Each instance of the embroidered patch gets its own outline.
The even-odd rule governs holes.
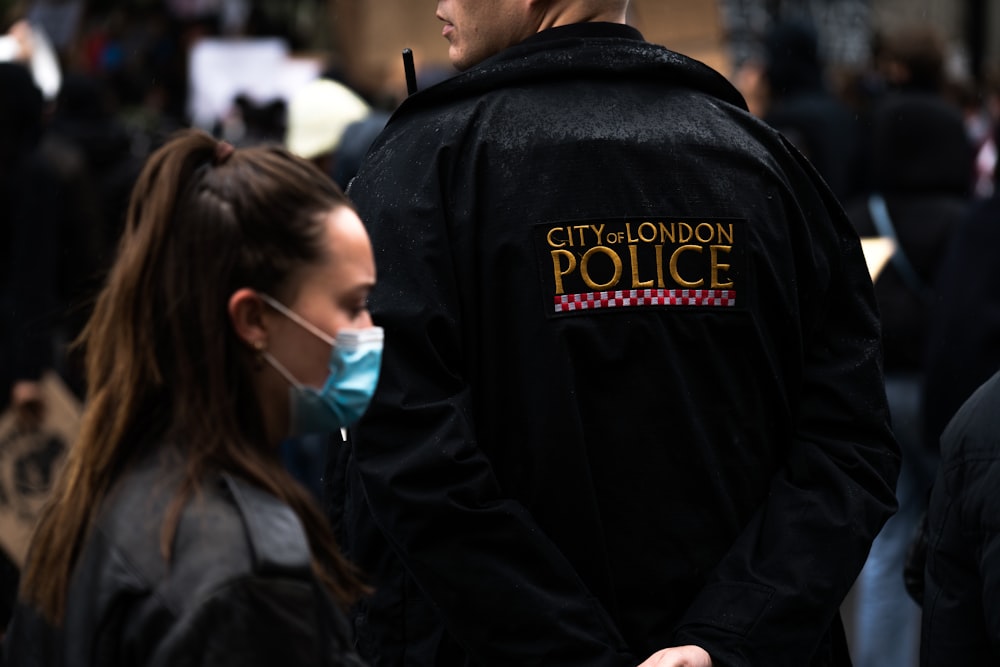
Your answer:
[[[691,308],[728,309],[741,307],[740,286],[746,275],[746,220],[716,220],[704,219],[636,218],[627,219],[549,223],[536,226],[536,244],[545,287],[546,312],[555,315],[636,308]]]

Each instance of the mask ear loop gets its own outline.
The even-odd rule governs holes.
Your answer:
[[[306,320],[296,313],[265,293],[259,293],[259,295],[266,303],[322,340],[333,347],[336,346],[335,340],[316,326]]]
[[[264,359],[296,389],[301,389],[305,386],[297,381],[291,373],[266,350],[261,353]]]

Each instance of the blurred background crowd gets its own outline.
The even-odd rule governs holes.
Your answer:
[[[432,2],[356,0],[7,0],[0,4],[0,344],[0,409],[19,401],[29,405],[43,373],[55,369],[79,398],[83,395],[77,358],[70,345],[88,314],[88,304],[112,258],[133,182],[148,153],[180,127],[199,126],[239,146],[275,141],[310,159],[345,189],[371,142],[407,93],[399,51],[413,47],[421,89],[451,75]],[[1000,8],[984,0],[718,0],[633,0],[630,19],[651,40],[701,59],[725,74],[745,94],[753,113],[782,131],[818,168],[861,235],[893,238],[897,251],[875,284],[883,317],[887,389],[905,464],[898,491],[902,508],[882,533],[848,604],[855,660],[858,665],[914,665],[920,609],[903,588],[902,566],[933,480],[938,435],[962,401],[1000,366],[1000,274],[990,253],[1000,232],[1000,204],[993,185],[997,152],[995,132],[1000,112]],[[324,442],[301,442],[287,452],[288,464],[318,492]]]

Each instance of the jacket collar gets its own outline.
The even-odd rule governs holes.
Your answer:
[[[462,73],[410,96],[397,109],[394,118],[420,108],[449,104],[461,99],[475,97],[512,85],[564,80],[569,77],[659,80],[669,85],[694,89],[746,110],[747,106],[742,96],[721,74],[698,61],[643,40],[641,34],[629,26],[607,23],[592,23],[557,27],[537,34],[518,44],[503,51]]]

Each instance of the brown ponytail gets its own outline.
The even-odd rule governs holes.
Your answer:
[[[318,575],[337,599],[345,604],[364,591],[353,569],[341,555],[325,518],[307,491],[293,481],[262,436],[264,429],[250,379],[250,357],[231,329],[224,304],[240,286],[280,294],[295,270],[321,259],[322,213],[349,203],[336,186],[314,166],[274,146],[237,150],[198,131],[185,131],[152,154],[134,188],[116,262],[78,343],[85,349],[88,398],[81,429],[36,530],[21,586],[22,597],[39,609],[50,622],[62,621],[71,573],[105,496],[136,450],[165,438],[180,444],[188,462],[184,483],[163,525],[161,548],[166,559],[185,503],[208,471],[223,470],[235,473],[286,502],[299,515],[309,538]]]

